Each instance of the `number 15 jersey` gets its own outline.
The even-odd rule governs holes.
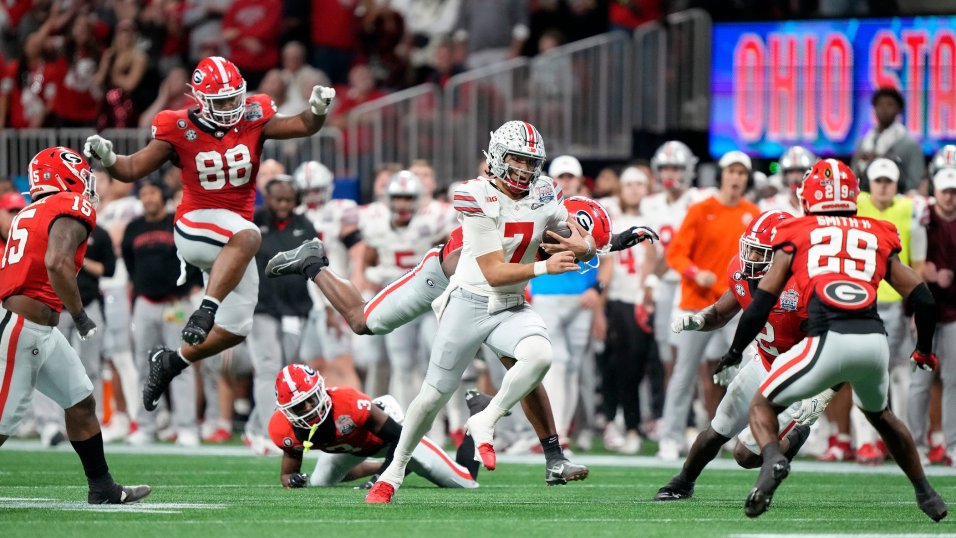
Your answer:
[[[176,152],[172,163],[183,170],[183,199],[176,212],[176,218],[196,209],[225,209],[236,213],[251,222],[253,216],[256,184],[254,180],[257,174],[264,140],[263,127],[277,112],[270,96],[257,94],[246,98],[244,117],[237,124],[227,129],[209,123],[197,116],[195,110],[161,111],[153,120],[151,137],[170,143]]]
[[[876,308],[876,289],[886,274],[890,257],[902,249],[896,226],[886,221],[861,217],[846,217],[811,215],[782,222],[772,232],[773,247],[792,254],[792,282],[809,297],[809,322],[807,332],[809,336],[818,336],[832,329],[836,332],[852,334],[866,334],[885,331]]]

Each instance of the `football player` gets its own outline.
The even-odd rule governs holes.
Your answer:
[[[64,408],[67,435],[82,463],[89,487],[87,500],[91,504],[125,504],[140,501],[150,494],[150,486],[120,486],[110,476],[103,449],[103,440],[97,416],[92,384],[77,353],[57,328],[61,311],[66,308],[82,341],[91,337],[98,329],[83,307],[76,279],[86,253],[88,237],[96,224],[94,204],[96,197],[95,182],[88,163],[76,152],[63,146],[43,149],[29,163],[28,174],[32,204],[21,210],[13,220],[0,263],[0,379],[0,446],[15,432],[30,406],[34,388]]]
[[[692,497],[696,480],[706,465],[716,457],[724,444],[746,428],[750,402],[777,356],[787,351],[804,337],[807,317],[806,303],[802,293],[791,280],[765,326],[755,340],[756,346],[747,347],[748,361],[738,372],[725,366],[714,374],[716,384],[729,385],[716,411],[715,417],[707,429],[696,437],[681,471],[659,490],[655,498],[660,501],[678,500]],[[672,323],[674,333],[685,331],[709,331],[721,328],[751,302],[753,293],[773,258],[771,235],[777,225],[794,217],[786,212],[775,210],[763,213],[752,221],[740,239],[740,253],[732,257],[727,268],[728,288],[716,303],[698,313],[685,313]],[[779,414],[781,437],[781,450],[790,460],[794,457],[808,437],[810,427],[822,413],[834,391],[827,389],[820,395]],[[748,442],[738,442],[734,456],[742,467],[751,468],[760,465],[759,448]],[[740,437],[749,440],[749,434]]]
[[[308,161],[299,165],[293,173],[293,179],[300,201],[297,211],[307,217],[314,225],[318,236],[332,254],[330,258],[337,272],[350,275],[351,280],[361,287],[364,279],[360,270],[363,251],[359,226],[359,208],[353,200],[332,198],[334,191],[334,175],[327,167],[316,161]],[[350,338],[340,316],[331,310],[327,302],[313,285],[308,287],[313,303],[313,307],[304,328],[300,352],[301,358],[319,369],[336,386],[360,387],[360,383],[353,364],[353,352]]]
[[[144,148],[129,156],[115,154],[112,142],[98,135],[87,138],[84,152],[99,159],[113,178],[126,182],[135,181],[158,169],[163,163],[172,162],[183,169],[183,198],[175,214],[175,243],[182,259],[207,273],[206,295],[183,329],[183,344],[178,351],[159,348],[150,353],[150,370],[143,388],[143,400],[146,411],[153,411],[171,380],[193,362],[214,355],[243,341],[250,330],[258,292],[258,274],[254,258],[261,239],[258,229],[251,221],[254,209],[256,176],[264,140],[309,137],[322,127],[335,93],[330,87],[314,86],[309,108],[296,116],[279,116],[270,97],[262,94],[246,96],[246,84],[236,65],[223,58],[214,56],[203,59],[192,73],[190,85],[198,106],[188,110],[162,111],[153,119],[151,140]]]
[[[802,210],[797,193],[806,172],[819,160],[812,152],[801,146],[793,146],[784,151],[779,160],[780,172],[785,187],[784,191],[762,200],[758,204],[762,211],[781,210],[795,216],[802,216]]]
[[[897,255],[902,246],[895,225],[885,221],[856,216],[859,184],[850,167],[833,158],[819,161],[805,176],[799,195],[805,216],[778,224],[771,233],[775,256],[743,313],[731,347],[720,361],[721,366],[740,364],[744,349],[758,336],[791,278],[807,299],[808,316],[807,337],[777,358],[751,405],[750,425],[764,459],[756,484],[746,499],[745,514],[755,518],[766,511],[777,488],[788,475],[790,466],[778,443],[778,414],[789,405],[826,389],[850,383],[856,403],[884,440],[892,456],[914,486],[918,505],[935,522],[947,515],[946,503],[927,481],[913,440],[905,426],[888,407],[888,370],[889,352],[885,329],[876,309],[876,287],[885,277],[914,313],[918,339],[911,359],[916,367],[935,371],[939,362],[932,349],[937,314],[932,293],[913,270],[901,263]]]
[[[284,367],[276,379],[277,409],[270,420],[269,431],[273,442],[282,450],[281,481],[286,488],[299,488],[309,486],[329,486],[375,474],[390,462],[402,430],[402,411],[393,398],[389,396],[373,399],[357,390],[346,387],[326,387],[323,377],[307,365],[295,364]],[[477,488],[478,464],[473,460],[474,444],[468,436],[462,444],[454,462],[437,444],[423,437],[412,454],[408,469],[441,487],[462,488]],[[314,447],[322,452],[311,475],[300,473],[304,452]],[[477,407],[488,404],[488,396],[473,393],[472,398]],[[364,461],[369,457],[385,457],[385,464]]]

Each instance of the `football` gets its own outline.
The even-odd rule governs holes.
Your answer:
[[[571,230],[569,226],[566,222],[562,222],[551,225],[546,228],[543,238],[543,243],[554,244],[558,241],[546,232],[552,231],[565,238],[570,237],[571,233]]]

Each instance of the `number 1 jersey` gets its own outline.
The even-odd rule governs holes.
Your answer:
[[[183,199],[176,212],[176,218],[196,209],[225,209],[236,213],[248,220],[252,220],[255,201],[256,178],[264,142],[263,127],[277,112],[270,96],[258,94],[246,98],[244,117],[237,124],[227,129],[211,124],[197,116],[195,110],[162,111],[153,120],[151,137],[170,143],[175,149],[174,164],[182,169],[183,183]]]

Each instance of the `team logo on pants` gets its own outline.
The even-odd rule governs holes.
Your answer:
[[[817,295],[828,305],[845,310],[859,310],[870,306],[876,298],[875,290],[867,284],[862,282],[845,280],[831,280],[817,285],[815,290]]]

